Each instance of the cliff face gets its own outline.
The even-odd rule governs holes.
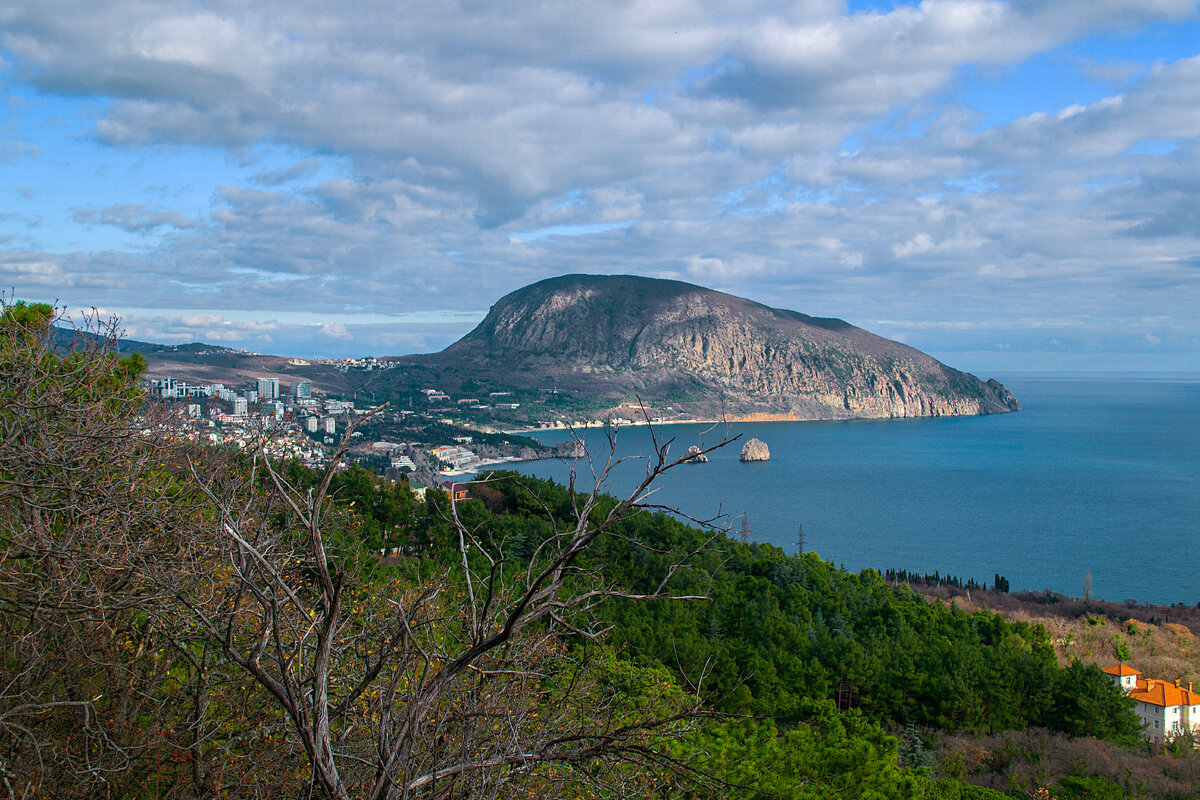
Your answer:
[[[572,276],[542,281],[501,298],[477,328],[438,356],[440,361],[468,369],[503,364],[538,380],[563,383],[607,397],[634,392],[650,400],[675,396],[681,405],[696,403],[712,407],[722,401],[730,416],[770,415],[789,418],[908,417],[998,413],[1020,409],[1016,400],[1002,385],[959,372],[914,349],[874,335],[839,320],[810,317],[684,283],[627,276]]]

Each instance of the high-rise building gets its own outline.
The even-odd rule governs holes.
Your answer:
[[[279,397],[279,378],[259,378],[257,381],[257,389],[260,399],[265,400],[273,400]]]
[[[336,431],[336,419],[333,417],[327,417],[324,421],[324,429],[326,434],[334,434]]]
[[[244,397],[235,397],[233,400],[233,416],[246,416],[248,412],[248,400]]]
[[[292,391],[294,398],[299,399],[310,398],[312,393],[312,386],[310,381],[296,381],[292,387]]]
[[[272,401],[269,400],[262,403],[260,410],[261,416],[265,419],[270,419],[279,420],[283,418],[284,414],[284,406],[282,402],[276,400]]]
[[[305,430],[310,433],[315,433],[318,428],[318,422],[317,418],[313,416],[305,417]]]

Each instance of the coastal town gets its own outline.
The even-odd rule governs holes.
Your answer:
[[[274,376],[239,382],[191,383],[171,377],[145,379],[142,386],[149,396],[176,409],[175,423],[184,435],[207,444],[244,448],[266,437],[265,452],[272,457],[294,459],[311,468],[323,468],[348,426],[366,415],[374,406],[359,399],[330,396],[314,389],[311,381],[297,379],[287,385]],[[455,487],[454,481],[489,467],[572,452],[570,447],[549,448],[524,435],[529,429],[508,430],[481,424],[462,410],[515,409],[521,404],[507,401],[508,392],[491,393],[486,403],[475,397],[454,399],[439,389],[423,389],[424,408],[385,409],[354,430],[345,464],[357,464],[392,478],[404,477],[417,492],[427,485]],[[376,359],[347,359],[342,369],[384,369],[386,362],[372,363]],[[612,418],[577,424],[581,425],[634,424],[632,420]],[[567,427],[559,422],[536,426],[535,430]]]

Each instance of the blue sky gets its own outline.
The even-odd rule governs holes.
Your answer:
[[[1196,3],[1182,0],[929,0],[919,3],[766,0],[405,4],[339,8],[307,0],[181,2],[37,0],[0,7],[0,284],[8,294],[119,315],[128,336],[162,342],[205,341],[294,355],[394,354],[439,349],[470,329],[498,297],[533,281],[567,272],[626,273],[681,279],[817,316],[835,316],[925,350],[952,365],[988,375],[1027,370],[1200,370],[1200,19]]]

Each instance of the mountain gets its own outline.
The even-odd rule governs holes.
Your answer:
[[[560,391],[595,406],[641,399],[658,407],[668,404],[699,416],[711,416],[723,409],[730,417],[796,419],[877,418],[989,414],[1019,410],[1019,403],[1002,385],[955,370],[910,347],[867,332],[838,319],[815,318],[686,283],[631,276],[568,275],[538,282],[500,298],[477,328],[440,353],[399,358],[398,365],[417,369],[451,388],[493,386]]]

